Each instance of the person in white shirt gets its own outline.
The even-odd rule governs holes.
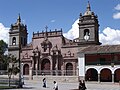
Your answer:
[[[46,88],[46,78],[43,78],[43,87]]]
[[[58,90],[58,85],[56,81],[52,82],[54,83],[54,88],[52,89],[57,90]]]

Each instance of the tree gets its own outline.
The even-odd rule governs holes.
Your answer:
[[[10,54],[11,55],[2,55],[1,58],[3,63],[7,65],[7,72],[9,80],[9,85],[10,87],[10,82],[12,74],[14,77],[14,75],[18,75],[16,74],[20,72],[20,69],[18,67],[18,60],[15,56]]]
[[[8,46],[3,40],[0,40],[0,70],[6,70],[7,69],[6,60],[5,61],[6,55],[4,55],[5,51],[7,50]]]
[[[7,44],[2,40],[0,40],[0,54],[3,55],[7,49],[8,48],[8,44]]]
[[[7,71],[9,80],[9,85],[10,87],[10,82],[12,74],[13,75],[15,75],[20,72],[20,70],[18,66],[20,66],[18,64],[19,60],[13,55],[4,55],[5,51],[7,50],[8,46],[3,40],[0,40],[0,63],[2,66],[6,66]]]
[[[13,55],[8,55],[7,60],[9,64],[7,65],[9,65],[8,68],[8,75],[9,81],[9,85],[10,87],[10,82],[12,74],[13,75],[17,75],[20,71],[20,69],[18,67],[18,62],[19,62],[17,58]]]

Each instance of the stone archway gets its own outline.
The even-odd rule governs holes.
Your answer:
[[[29,75],[29,65],[27,64],[26,63],[23,67],[23,75]]]
[[[66,66],[66,75],[73,75],[73,67],[72,63],[67,63]]]
[[[41,67],[42,73],[46,75],[50,74],[50,66],[51,68],[50,64],[50,60],[48,59],[43,59],[41,63]]]
[[[87,81],[98,81],[98,73],[96,69],[92,68],[91,68],[87,70],[86,73],[85,77]]]
[[[114,82],[119,82],[120,80],[120,68],[118,69],[116,69],[114,73]]]
[[[112,73],[110,69],[105,68],[101,70],[100,73],[100,81],[103,82],[112,82]]]

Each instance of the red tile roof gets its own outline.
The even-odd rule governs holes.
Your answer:
[[[78,52],[81,53],[89,54],[96,53],[120,53],[120,45],[97,45],[93,46],[89,46]]]

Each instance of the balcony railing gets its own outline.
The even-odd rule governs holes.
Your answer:
[[[105,62],[88,62],[84,64],[87,65],[111,65],[111,63],[114,63],[116,65],[120,65],[120,61],[116,61],[112,62],[111,61],[107,61]]]

